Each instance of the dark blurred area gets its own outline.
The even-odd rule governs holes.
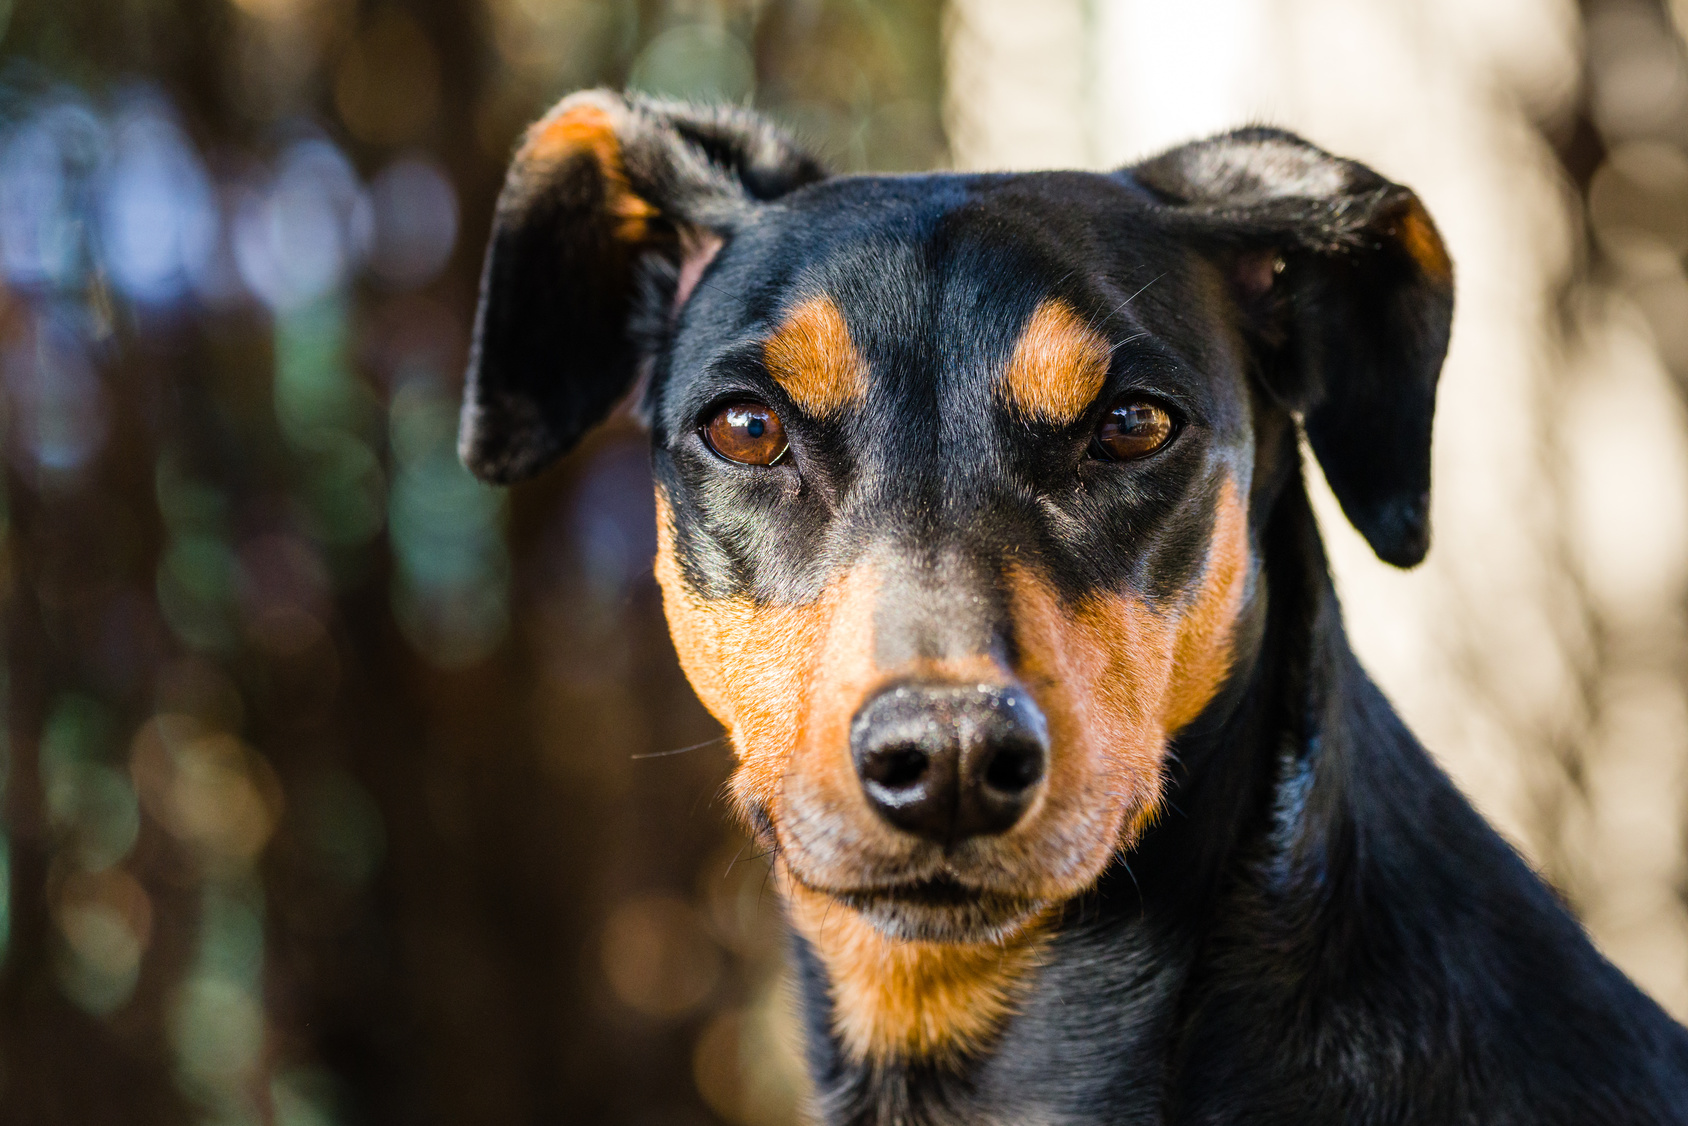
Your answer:
[[[597,83],[757,104],[796,127],[840,168],[923,169],[941,161],[938,10],[929,0],[674,3],[603,0],[26,0],[6,13],[0,71],[0,383],[4,390],[4,834],[0,836],[0,1120],[9,1123],[772,1123],[794,1119],[798,1050],[779,999],[780,926],[765,874],[718,800],[729,755],[676,667],[651,573],[653,514],[643,437],[619,423],[538,483],[506,495],[479,485],[456,462],[453,430],[482,245],[506,159],[521,128],[563,92]]]

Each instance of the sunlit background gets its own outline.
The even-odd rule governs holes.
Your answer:
[[[1688,1015],[1683,829],[1688,826],[1688,104],[1687,5],[1603,0],[687,0],[0,0],[0,443],[5,469],[0,595],[7,644],[0,693],[0,1121],[32,1124],[795,1123],[803,1086],[765,863],[729,826],[719,796],[728,756],[676,669],[651,576],[653,517],[642,437],[620,422],[543,479],[505,494],[478,486],[457,464],[451,443],[479,255],[504,162],[521,127],[566,90],[602,83],[754,104],[795,128],[839,170],[1111,166],[1186,137],[1253,120],[1284,124],[1420,190],[1458,265],[1459,306],[1438,415],[1433,555],[1408,576],[1377,564],[1325,495],[1320,507],[1358,648],[1414,727],[1477,802],[1583,914],[1600,946],[1678,1015]]]

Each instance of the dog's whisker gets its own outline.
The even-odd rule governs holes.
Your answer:
[[[1146,332],[1138,332],[1127,337],[1112,345],[1110,349],[1110,354],[1116,353],[1122,348],[1141,339],[1147,338],[1150,334]]]
[[[1126,308],[1151,287],[1167,275],[1163,273],[1157,275],[1124,300],[1114,311],[1115,315]]]
[[[751,842],[748,839],[742,843],[740,848],[732,859],[723,873],[722,879],[724,880],[730,876],[733,868],[738,862],[743,855],[746,849],[750,847]]]
[[[628,757],[635,761],[671,757],[692,752],[725,742],[728,737],[724,734],[696,744],[664,751],[633,754]]]

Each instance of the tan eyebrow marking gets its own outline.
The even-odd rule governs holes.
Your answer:
[[[812,415],[825,416],[862,401],[866,391],[866,367],[854,345],[842,313],[830,297],[820,296],[806,299],[793,308],[763,346],[763,358],[768,371],[802,409]]]
[[[1071,306],[1058,298],[1043,299],[1028,319],[1002,377],[1001,387],[1011,405],[1026,417],[1057,424],[1067,424],[1077,420],[1101,390],[1107,375],[1112,349],[1106,337],[1085,323]]]

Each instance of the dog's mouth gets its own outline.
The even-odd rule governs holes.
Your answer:
[[[905,941],[960,943],[1000,942],[1017,932],[1046,906],[1039,901],[995,892],[988,889],[971,886],[949,876],[941,875],[910,882],[869,888],[821,892],[857,913],[887,937]]]
[[[837,897],[853,906],[868,902],[882,900],[890,902],[938,908],[966,906],[976,901],[985,893],[945,874],[893,886],[841,893]]]

